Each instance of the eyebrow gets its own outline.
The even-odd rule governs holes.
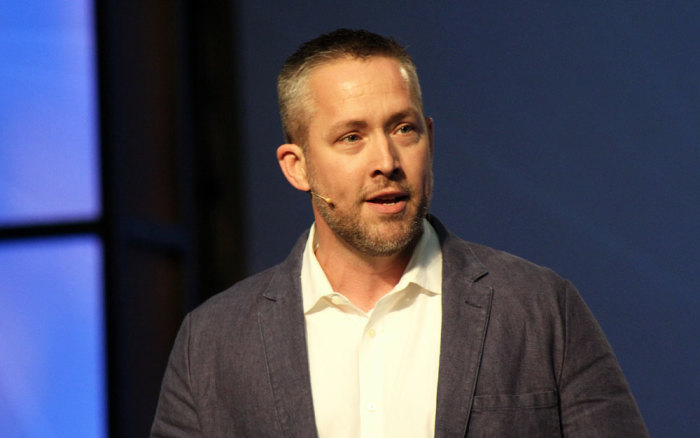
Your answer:
[[[418,121],[420,118],[418,113],[415,109],[411,108],[396,113],[391,116],[388,121],[388,124],[394,124],[408,117],[415,117]]]
[[[338,131],[350,129],[361,129],[365,128],[369,125],[366,121],[359,119],[352,119],[341,121],[330,126],[328,131],[334,133]],[[388,118],[386,125],[392,125],[408,117],[414,117],[419,120],[418,110],[410,108],[393,114]]]
[[[366,128],[368,125],[366,121],[360,120],[345,120],[347,121],[342,121],[334,124],[330,126],[329,131],[334,133],[338,131],[350,129],[359,129]]]

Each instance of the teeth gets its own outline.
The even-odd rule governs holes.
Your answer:
[[[386,205],[392,205],[397,203],[399,201],[395,198],[388,198],[386,199],[378,199],[374,201],[374,202]]]
[[[401,197],[394,197],[392,198],[376,198],[369,201],[375,203],[385,205],[394,205],[403,200],[403,198]]]

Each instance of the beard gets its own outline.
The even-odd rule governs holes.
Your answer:
[[[321,216],[336,236],[361,253],[371,256],[388,256],[397,254],[415,246],[423,233],[423,220],[428,211],[432,192],[432,177],[423,193],[417,194],[415,189],[403,183],[392,183],[387,179],[383,185],[371,188],[375,190],[390,187],[397,187],[409,194],[404,214],[377,218],[373,223],[363,219],[361,213],[361,207],[364,202],[365,196],[369,189],[363,190],[352,205],[357,208],[342,208],[317,197],[311,197]],[[316,193],[320,192],[312,189]]]

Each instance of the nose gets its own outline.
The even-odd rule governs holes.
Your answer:
[[[373,153],[372,176],[376,176],[383,175],[388,178],[397,173],[401,167],[399,154],[389,135],[380,135],[374,146],[372,149]]]

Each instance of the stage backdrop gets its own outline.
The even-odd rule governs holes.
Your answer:
[[[552,268],[575,283],[608,335],[653,436],[700,437],[700,356],[699,303],[700,139],[700,8],[696,2],[441,2],[439,7],[417,1],[298,2],[294,4],[241,1],[237,21],[243,78],[241,85],[244,136],[250,269],[252,273],[281,261],[312,219],[308,196],[293,190],[282,177],[275,159],[275,148],[283,141],[276,108],[275,77],[284,60],[302,41],[339,27],[364,28],[392,36],[407,45],[417,64],[423,87],[426,113],[435,119],[435,193],[432,210],[456,235],[511,252]]]

